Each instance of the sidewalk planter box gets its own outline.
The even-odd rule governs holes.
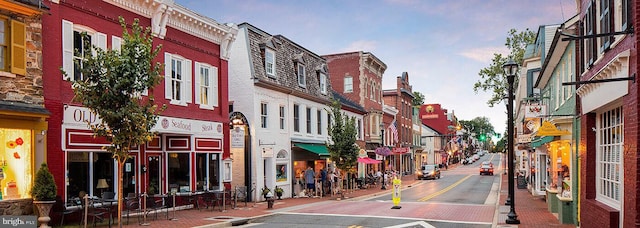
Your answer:
[[[573,224],[574,222],[574,216],[573,203],[572,198],[565,198],[558,195],[557,197],[558,205],[558,218],[561,224]]]
[[[558,203],[557,192],[556,190],[546,189],[546,197],[548,209],[549,212],[553,213],[557,213],[558,211]]]

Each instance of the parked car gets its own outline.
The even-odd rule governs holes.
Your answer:
[[[493,175],[494,171],[493,165],[489,162],[487,165],[484,161],[480,167],[479,172],[480,170],[480,175],[486,174],[491,175]]]
[[[440,179],[441,175],[440,168],[436,165],[422,165],[420,169],[416,172],[416,178],[419,179]]]

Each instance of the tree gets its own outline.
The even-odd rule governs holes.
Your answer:
[[[413,92],[414,97],[412,101],[412,105],[415,106],[422,106],[420,105],[424,104],[425,99],[424,95],[420,92],[416,91]]]
[[[359,147],[356,144],[356,137],[357,133],[355,117],[350,117],[343,113],[341,109],[341,104],[338,100],[332,99],[330,114],[332,120],[328,127],[328,132],[331,141],[327,143],[327,148],[330,154],[330,159],[335,162],[336,167],[347,172],[348,173],[356,165]]]
[[[140,96],[143,92],[159,84],[162,77],[160,73],[163,66],[160,62],[154,64],[153,60],[160,51],[161,46],[153,47],[149,28],[144,29],[136,18],[131,26],[131,33],[129,33],[124,19],[120,16],[119,21],[123,30],[123,42],[120,50],[104,50],[92,45],[92,52],[84,52],[81,68],[79,69],[83,76],[83,80],[74,81],[73,86],[75,96],[74,100],[80,102],[100,117],[101,122],[90,126],[96,136],[106,138],[112,145],[104,147],[113,157],[117,161],[118,169],[117,179],[118,183],[118,205],[123,205],[122,200],[122,172],[125,161],[130,157],[129,150],[150,141],[156,133],[150,131],[156,124],[159,112],[164,109],[164,105],[160,110],[154,102],[154,97],[150,94],[147,99]],[[118,206],[118,222],[121,226],[121,219],[122,207]],[[83,33],[85,46],[91,45],[88,38]]]
[[[501,102],[506,96],[508,84],[507,83],[506,77],[503,72],[502,65],[510,58],[520,65],[523,63],[524,54],[527,46],[535,41],[535,33],[531,31],[527,28],[524,32],[518,32],[514,29],[510,30],[505,44],[511,53],[505,58],[500,53],[495,53],[491,65],[480,70],[481,71],[477,74],[482,78],[475,83],[473,88],[476,93],[479,91],[491,91],[494,93],[487,102],[490,108],[496,104]],[[517,87],[517,77],[513,87]]]

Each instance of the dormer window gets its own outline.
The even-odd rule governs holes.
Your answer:
[[[298,53],[300,54],[295,54],[293,60],[295,64],[297,77],[298,81],[298,85],[301,87],[306,87],[306,73],[305,62],[303,57],[304,53]]]
[[[319,72],[319,84],[321,93],[326,95],[327,93],[327,84],[326,80],[327,78],[326,74],[321,72],[320,74]]]
[[[266,49],[265,52],[265,72],[268,76],[273,77],[275,77],[275,65],[276,67],[275,60],[275,53],[274,51],[270,49]]]

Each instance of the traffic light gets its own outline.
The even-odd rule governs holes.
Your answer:
[[[479,139],[479,141],[485,141],[486,139],[486,135],[484,134],[480,134]]]

